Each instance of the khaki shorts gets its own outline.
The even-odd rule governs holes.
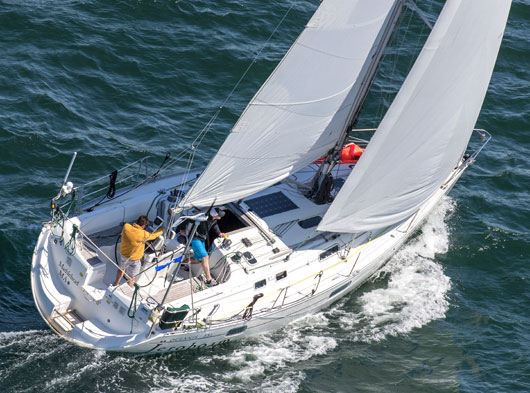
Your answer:
[[[121,255],[120,256],[120,266],[125,272],[129,277],[133,278],[140,273],[141,267],[141,260],[127,260],[127,258]]]

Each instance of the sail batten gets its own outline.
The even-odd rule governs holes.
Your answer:
[[[339,232],[356,232],[372,230],[394,224],[414,214],[427,199],[435,193],[447,178],[464,153],[480,111],[493,70],[510,9],[511,0],[448,0],[445,5],[424,47],[392,104],[358,163],[344,184],[319,226],[317,230]]]
[[[336,143],[349,121],[350,113],[361,105],[366,82],[377,59],[375,55],[386,37],[385,32],[396,20],[404,0],[326,0],[320,6],[301,34],[276,68],[248,105],[216,155],[182,201],[181,206],[186,207],[228,203],[253,194],[274,184],[326,154]]]

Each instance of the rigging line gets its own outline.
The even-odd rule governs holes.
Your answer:
[[[429,20],[424,12],[419,7],[414,0],[408,0],[406,4],[407,6],[417,13],[424,23],[426,25],[432,30],[433,26]]]
[[[173,164],[177,162],[188,153],[188,150],[184,150],[175,157],[174,158],[170,158],[161,166],[160,171],[160,172],[164,171]]]
[[[420,42],[423,36],[426,25],[427,26],[432,30],[433,26],[431,25],[427,25],[424,23],[422,25],[420,33],[418,35],[415,46],[414,51],[414,53],[419,53],[418,49],[420,44]],[[414,62],[415,58],[414,56],[411,56],[409,64],[407,70],[407,74],[409,73],[411,69]],[[432,5],[432,0],[431,0],[429,6],[429,12],[430,12]],[[414,4],[419,11],[420,12],[422,12],[415,3]],[[412,0],[408,2],[413,4]],[[422,16],[420,13],[420,17],[424,20]],[[418,14],[418,10],[413,10],[416,11]]]
[[[195,139],[192,144],[192,148],[197,149],[206,135],[210,130],[212,125],[217,118],[220,112],[226,104],[230,99],[235,91],[239,86],[242,81],[248,73],[272,38],[283,23],[287,16],[297,3],[295,0],[287,10],[280,21],[269,36],[266,41],[256,54],[246,69],[230,92],[221,105],[214,114],[204,127],[199,133]]]
[[[395,76],[398,61],[405,46],[405,42],[410,29],[413,17],[413,12],[409,12],[409,17],[401,43],[398,47],[398,51],[395,58],[392,71],[392,75],[390,76]],[[387,97],[391,96],[388,92]]]
[[[392,78],[395,74],[396,66],[402,51],[404,47],[405,40],[410,28],[414,14],[418,12],[414,9],[409,6],[407,8],[411,11],[409,14],[409,18],[401,43],[398,47],[398,51],[395,56],[391,76]],[[385,94],[381,92],[377,113],[376,121],[381,119],[383,115],[384,107],[384,98]],[[424,32],[426,25],[427,24],[423,23],[420,32],[417,36],[416,44],[414,46],[414,53],[418,53],[418,48]],[[407,75],[411,69],[414,62],[417,56],[410,56],[410,60],[407,69]],[[433,0],[430,0],[429,3],[427,13],[431,12],[433,5]],[[390,91],[386,94],[386,98],[389,98],[391,95]],[[407,1],[407,5],[413,2],[412,0]],[[432,25],[428,27],[432,29]],[[397,37],[396,35],[395,41],[397,41]]]
[[[206,124],[196,137],[192,143],[192,148],[197,148],[198,146],[196,143],[199,141],[199,145],[204,137],[209,131],[211,127],[212,124],[214,123],[218,116],[223,106],[220,106]]]
[[[188,178],[191,171],[195,155],[197,151],[198,145],[196,146],[195,144],[200,135],[203,134],[199,142],[199,146],[206,134],[205,130],[209,130],[211,124],[217,117],[219,113],[219,109],[217,111],[193,142],[191,146],[191,153],[188,158],[188,161],[186,165],[183,180],[180,184],[185,184],[188,182]],[[176,202],[172,205],[178,206],[184,197],[185,196],[178,195]]]
[[[396,44],[398,39],[398,32],[401,26],[402,22],[404,18],[404,14],[402,12],[394,29],[393,35],[384,53],[379,65],[380,69],[378,72],[381,70],[383,64],[389,55],[388,49]],[[384,108],[384,93],[382,90],[379,95],[379,99],[375,117],[374,120],[374,128],[378,128],[378,121],[380,122]]]
[[[182,183],[184,184],[188,182],[188,178],[190,173],[191,173],[191,169],[196,152],[196,148],[192,146],[192,152],[189,157]],[[179,206],[184,196],[179,195],[174,205],[175,206]]]
[[[227,97],[223,103],[220,108],[224,107],[241,82],[247,74],[256,61],[277,31],[284,21],[290,12],[297,3],[297,1],[294,1],[284,14],[282,18],[273,31],[269,36],[266,41],[254,57],[251,63],[250,63],[245,71]]]
[[[318,49],[314,47],[312,47],[301,42],[296,42],[296,46],[297,45],[318,53],[323,54],[327,56],[339,59],[348,60],[357,60],[361,61],[365,59],[361,57],[349,57],[337,55],[330,52],[327,52],[323,50]],[[360,27],[362,25],[358,24],[357,23],[356,27]]]
[[[190,174],[193,163],[194,158],[196,154],[198,148],[202,142],[207,133],[211,128],[211,126],[218,116],[220,112],[221,108],[219,108],[214,115],[208,122],[206,125],[196,138],[192,144],[191,149],[192,152],[189,158],[188,162],[184,176],[184,183],[187,183],[189,174]],[[186,195],[179,196],[173,206],[181,206],[183,201],[185,202],[190,191],[193,186],[192,186]],[[198,139],[198,145],[196,143]]]
[[[393,79],[396,73],[397,64],[404,46],[405,40],[409,31],[412,19],[413,14],[410,10],[409,14],[409,18],[401,42],[398,46],[398,50],[395,55],[390,76]],[[386,95],[382,91],[380,100],[381,106],[380,105],[381,112],[377,114],[377,118],[381,119],[383,115],[384,107],[384,102],[385,98],[389,99],[392,93],[388,92]],[[396,34],[396,42],[399,40]],[[400,23],[400,27],[403,21],[403,19]]]

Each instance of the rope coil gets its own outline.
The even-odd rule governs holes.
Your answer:
[[[129,318],[134,319],[137,309],[137,301],[138,291],[140,290],[140,286],[135,281],[134,285],[134,289],[135,288],[132,296],[131,297],[131,301],[127,314]]]
[[[253,310],[253,308],[255,304],[258,300],[264,296],[264,295],[265,294],[262,293],[254,295],[252,302],[247,306],[242,316],[243,319],[248,321],[249,320],[252,318]]]
[[[73,227],[71,236],[68,242],[64,244],[64,248],[67,254],[71,256],[75,255],[76,249],[76,240],[77,234],[79,231],[79,227],[75,224],[73,224]]]

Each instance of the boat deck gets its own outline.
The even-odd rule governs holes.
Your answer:
[[[121,233],[122,229],[122,226],[114,226],[116,227],[109,228],[103,231],[95,233],[89,235],[90,240],[100,248],[108,246],[114,246],[118,237]]]

